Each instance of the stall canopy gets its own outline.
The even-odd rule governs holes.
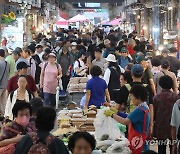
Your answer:
[[[68,22],[81,22],[88,21],[88,19],[84,16],[79,14],[69,19]]]
[[[118,19],[115,19],[111,21],[110,22],[111,25],[116,26],[114,25],[119,25],[120,21],[121,23],[121,18],[116,18]]]
[[[67,20],[63,19],[65,18],[59,17],[58,21],[56,23],[57,26],[62,25],[68,25],[68,24]]]

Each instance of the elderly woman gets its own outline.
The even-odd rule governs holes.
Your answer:
[[[29,131],[31,129],[28,129],[29,120],[31,115],[31,105],[28,103],[24,101],[22,101],[15,104],[12,110],[14,119],[13,121],[9,123],[4,127],[0,136],[0,153],[2,153],[13,154],[15,150],[16,145],[19,141],[20,142],[24,135],[26,135]]]
[[[86,91],[87,91],[86,94],[86,100],[85,109],[88,109],[88,106],[94,105],[98,108],[106,102],[105,97],[106,95],[107,102],[110,103],[110,96],[108,90],[107,84],[106,84],[105,80],[104,80],[99,77],[102,73],[102,71],[100,67],[98,66],[93,66],[90,71],[91,75],[92,75],[92,79],[91,79],[87,82]]]
[[[9,118],[9,120],[13,120],[12,108],[14,107],[15,103],[19,102],[20,101],[24,101],[29,102],[33,97],[33,96],[32,92],[31,92],[27,90],[26,89],[27,83],[27,79],[25,75],[21,75],[20,77],[19,75],[18,82],[18,89],[10,93],[6,104],[5,111],[5,117]]]
[[[44,105],[46,106],[50,106],[55,107],[56,101],[56,88],[58,85],[58,79],[61,79],[62,75],[62,70],[60,65],[56,63],[56,55],[54,53],[50,53],[48,56],[48,62],[47,62],[42,66],[40,80],[40,88],[43,88],[44,100]]]

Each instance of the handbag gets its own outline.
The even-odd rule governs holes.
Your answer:
[[[16,144],[18,143],[14,143],[1,147],[0,148],[0,154],[14,154],[16,148]],[[4,128],[6,129],[17,134],[21,133],[9,127]]]
[[[7,65],[7,62],[5,60],[6,65],[5,63],[5,68],[1,79],[0,82],[1,83],[3,79],[6,69]]]

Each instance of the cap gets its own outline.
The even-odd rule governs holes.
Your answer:
[[[143,55],[141,55],[136,58],[136,63],[139,64],[143,61],[147,61],[148,59],[144,57],[146,56]]]
[[[140,64],[136,64],[132,67],[131,72],[135,75],[139,75],[143,74],[144,70],[142,66]]]
[[[18,55],[20,55],[22,51],[23,50],[19,47],[18,47],[11,53]]]
[[[25,69],[29,67],[27,64],[28,63],[26,63],[22,61],[23,62],[19,62],[16,67],[17,67],[17,70]]]
[[[122,53],[127,52],[128,52],[127,48],[126,47],[122,47],[121,50]]]
[[[116,59],[115,55],[111,54],[110,53],[106,59],[108,62],[116,62]]]
[[[41,48],[43,48],[42,45],[38,44],[36,45],[36,49]]]
[[[166,48],[164,48],[161,52],[161,53],[165,53],[169,54],[171,52]]]
[[[48,57],[52,56],[56,58],[56,57],[55,53],[51,52],[48,56]]]
[[[77,46],[77,43],[76,42],[72,42],[71,45],[72,46]]]

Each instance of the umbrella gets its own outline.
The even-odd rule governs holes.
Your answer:
[[[116,18],[118,19],[115,19],[111,21],[110,22],[111,25],[119,25],[119,23],[121,20],[121,18]]]
[[[88,19],[84,16],[79,14],[69,19],[68,22],[79,22],[88,21]]]
[[[65,18],[59,17],[59,19],[56,23],[56,25],[67,25],[68,24],[67,20],[63,19]]]

